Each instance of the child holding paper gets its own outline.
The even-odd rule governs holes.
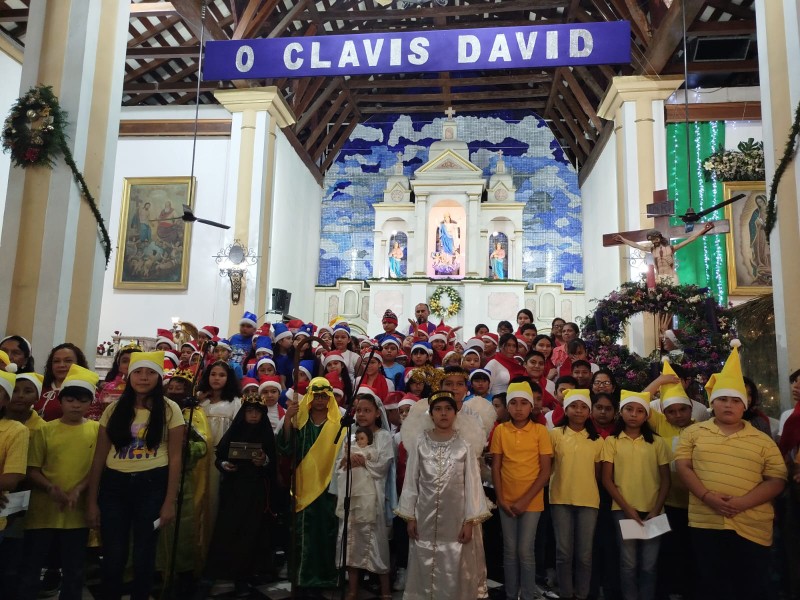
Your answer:
[[[661,514],[670,485],[669,463],[671,454],[664,440],[655,434],[647,423],[650,406],[650,394],[623,391],[620,404],[620,415],[613,434],[605,440],[602,455],[602,483],[613,499],[612,512],[617,523],[625,519],[631,519],[640,524]],[[625,540],[618,528],[617,533],[620,544],[620,572],[623,600],[651,600],[655,597],[656,569],[660,542],[659,538],[644,540]]]

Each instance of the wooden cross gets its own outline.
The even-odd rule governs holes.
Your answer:
[[[456,113],[456,112],[452,106],[450,106],[445,112],[445,113],[448,118],[448,119],[452,120]]]
[[[647,216],[654,219],[654,228],[659,230],[665,238],[672,240],[685,239],[693,233],[695,227],[704,225],[706,221],[701,221],[678,226],[670,226],[669,219],[675,214],[674,202],[668,199],[666,190],[658,190],[653,193],[654,203],[647,205]],[[648,229],[628,231],[603,235],[603,247],[616,246],[622,244],[614,238],[619,235],[633,242],[646,242]],[[729,220],[724,219],[709,222],[715,226],[706,235],[726,234],[730,232]]]

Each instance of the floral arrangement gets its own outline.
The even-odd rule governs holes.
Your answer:
[[[643,278],[640,282],[627,282],[604,299],[599,300],[593,315],[589,315],[582,323],[582,334],[590,355],[596,363],[611,369],[622,388],[641,391],[652,379],[651,364],[661,362],[658,349],[648,357],[642,357],[620,344],[624,326],[632,316],[641,313],[677,315],[681,326],[679,330],[673,330],[680,345],[677,355],[670,353],[674,361],[706,378],[720,369],[730,350],[729,341],[736,337],[732,311],[718,305],[708,289],[690,285],[675,286],[659,282],[651,291]]]
[[[462,299],[454,287],[446,286],[438,286],[434,291],[429,300],[429,305],[431,312],[442,320],[452,318],[460,312],[462,303]],[[447,300],[443,303],[443,296],[446,296]]]
[[[97,223],[107,266],[110,260],[111,242],[105,223],[94,199],[81,173],[77,167],[66,140],[67,115],[62,109],[50,86],[40,86],[32,88],[15,102],[3,125],[2,138],[3,150],[11,154],[11,160],[14,166],[23,168],[34,167],[53,167],[60,152],[65,162],[70,169],[74,179],[94,216]]]
[[[96,351],[98,356],[112,356],[114,349],[114,345],[112,341],[105,341],[98,344]]]
[[[764,147],[762,142],[755,142],[753,138],[749,138],[746,142],[739,142],[737,151],[726,151],[722,147],[703,161],[703,168],[708,176],[718,181],[761,181],[765,179]]]

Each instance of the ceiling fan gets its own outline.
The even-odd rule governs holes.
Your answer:
[[[703,217],[717,210],[718,209],[733,203],[745,197],[747,194],[742,193],[699,212],[695,212],[693,208],[689,207],[684,215],[677,216],[685,223],[689,224],[698,222]]]
[[[183,204],[183,216],[179,218],[185,222],[196,222],[208,225],[219,228],[226,229],[230,229],[230,226],[209,220],[204,219],[196,217],[192,211],[191,207],[189,205]]]

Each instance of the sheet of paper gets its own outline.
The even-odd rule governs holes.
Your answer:
[[[666,514],[663,514],[644,522],[643,526],[631,519],[624,519],[620,521],[620,525],[622,536],[624,540],[635,539],[652,539],[668,532],[671,530],[668,519]]]
[[[30,498],[30,490],[18,492],[10,493],[6,494],[7,506],[0,511],[0,517],[6,517],[15,513],[27,510]]]

